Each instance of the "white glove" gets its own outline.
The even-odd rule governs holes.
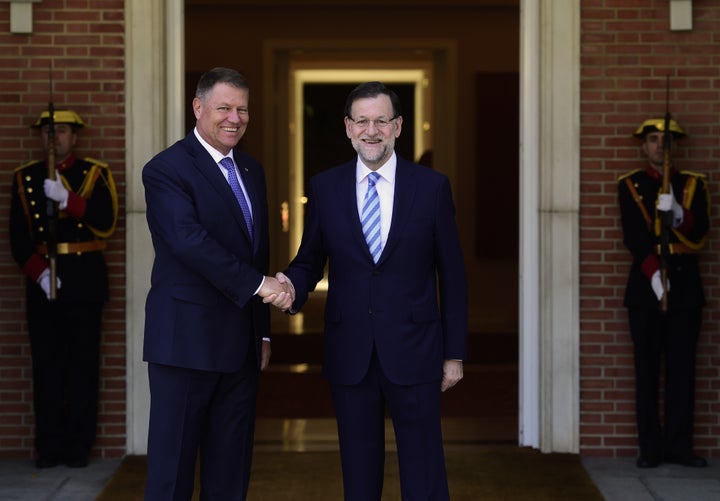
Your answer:
[[[41,274],[36,281],[39,285],[45,294],[48,300],[49,300],[51,296],[50,289],[50,269],[46,268]],[[56,288],[60,289],[61,285],[61,281],[59,277],[56,277]]]
[[[44,180],[44,190],[46,197],[60,204],[60,209],[66,209],[69,194],[68,191],[63,184],[60,178],[54,180],[49,178]]]
[[[664,293],[660,270],[656,270],[651,279],[651,285],[654,292],[658,300],[661,301]],[[670,283],[668,278],[667,282],[667,291],[670,292]]]
[[[669,194],[660,194],[658,197],[657,209],[662,212],[673,211],[673,226],[676,227],[682,224],[684,212],[682,206],[676,201],[671,186]]]

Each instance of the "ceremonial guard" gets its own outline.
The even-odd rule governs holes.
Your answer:
[[[39,130],[46,156],[46,160],[34,161],[16,168],[14,175],[9,230],[13,257],[26,277],[26,314],[32,355],[35,427],[36,467],[46,468],[62,463],[72,467],[86,467],[96,431],[98,399],[99,353],[103,307],[109,296],[108,271],[102,252],[116,225],[118,209],[116,188],[108,164],[90,158],[80,159],[73,154],[78,130],[85,125],[79,115],[68,109],[44,112],[31,127]],[[50,159],[54,160],[55,169],[48,169]]]
[[[624,305],[628,308],[629,327],[633,342],[636,383],[636,414],[639,444],[638,468],[652,468],[664,461],[694,467],[706,467],[706,460],[693,452],[694,405],[696,346],[700,330],[704,298],[697,253],[704,247],[709,227],[710,199],[705,174],[677,170],[670,157],[675,141],[686,136],[677,122],[668,117],[646,120],[633,135],[641,140],[648,165],[619,177],[618,189],[624,244],[633,256],[624,298]],[[660,373],[664,366],[664,423],[660,421]],[[667,173],[666,191],[662,189],[664,173]]]

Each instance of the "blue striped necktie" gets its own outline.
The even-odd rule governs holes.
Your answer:
[[[371,254],[376,264],[378,261],[382,250],[381,233],[381,225],[380,202],[376,187],[376,182],[380,176],[377,172],[373,172],[368,175],[368,189],[365,196],[361,219],[363,231]]]
[[[220,164],[228,171],[228,181],[233,192],[238,201],[242,211],[248,230],[251,240],[253,239],[253,227],[252,218],[249,206],[238,180],[234,164],[232,158],[226,157],[220,160]]]

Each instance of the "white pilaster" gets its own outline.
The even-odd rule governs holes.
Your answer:
[[[184,122],[183,109],[184,56],[183,51],[184,27],[182,0],[147,1],[143,0],[126,0],[126,119],[127,241],[127,317],[127,454],[145,454],[147,445],[147,429],[149,413],[149,393],[146,364],[142,360],[145,298],[149,289],[153,251],[145,215],[144,191],[141,178],[142,168],[150,158],[181,137]]]
[[[534,1],[524,0],[521,7],[522,58],[521,63],[521,201],[520,340],[520,444],[539,448],[544,452],[577,452],[579,448],[579,167],[579,4],[573,0]]]

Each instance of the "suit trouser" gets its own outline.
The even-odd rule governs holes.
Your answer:
[[[43,297],[28,300],[27,317],[33,364],[33,381],[35,416],[35,445],[40,456],[61,461],[86,458],[89,453],[96,435],[98,399],[99,357],[103,303],[69,304],[49,302]]]
[[[701,309],[670,311],[664,314],[656,310],[636,309],[630,308],[629,313],[630,328],[634,346],[634,355],[636,379],[636,413],[640,451],[642,455],[660,458],[664,455],[684,455],[692,452],[693,442],[696,344],[699,334],[702,314]],[[660,374],[664,362],[664,434],[660,424],[659,394]]]
[[[155,501],[172,500],[189,501],[194,493],[195,464],[199,451],[200,465],[201,499],[209,501],[240,501],[246,498],[251,467],[257,390],[259,374],[253,349],[249,353],[242,370],[231,373],[212,372],[148,363],[151,403],[147,460],[148,464],[145,499]]]
[[[398,453],[402,501],[444,501],[449,499],[449,495],[442,438],[440,407],[441,392],[440,381],[415,385],[398,385],[389,381],[385,376],[377,356],[374,350],[368,373],[358,385],[332,385],[333,402],[337,418],[343,477],[344,501],[380,501],[383,487],[385,454],[385,419],[386,403],[393,423]]]

